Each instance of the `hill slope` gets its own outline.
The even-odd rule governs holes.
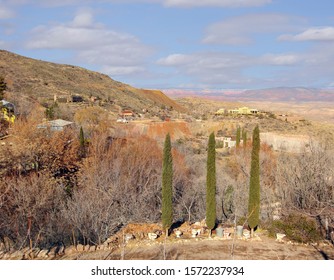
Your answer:
[[[138,111],[143,109],[158,108],[164,106],[179,111],[183,111],[182,107],[159,91],[138,89],[114,80],[108,76],[97,72],[87,70],[83,68],[69,65],[59,64],[42,61],[21,56],[4,50],[0,50],[0,75],[4,77],[9,91],[19,95],[23,95],[28,97],[41,103],[52,101],[55,94],[60,95],[79,95],[86,99],[92,96],[97,97],[103,100],[111,100],[116,104],[124,108],[129,108]]]

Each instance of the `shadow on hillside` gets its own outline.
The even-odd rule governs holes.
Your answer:
[[[171,233],[174,229],[181,227],[179,226],[183,226],[181,225],[184,224],[185,221],[183,220],[179,220],[175,222],[171,225],[170,229]]]
[[[313,246],[319,253],[322,257],[324,260],[333,260],[327,255],[329,254],[327,254],[322,250],[321,250],[315,246]]]

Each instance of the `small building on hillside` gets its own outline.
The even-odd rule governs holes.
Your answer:
[[[253,109],[246,107],[241,107],[237,109],[232,109],[228,110],[229,115],[230,114],[249,115],[254,115],[259,113],[258,109]]]
[[[231,114],[239,114],[239,109],[232,109],[228,110],[228,113]]]
[[[216,139],[217,144],[222,144],[223,148],[231,148],[236,146],[236,137],[234,136],[217,136]]]
[[[121,113],[121,118],[125,119],[129,119],[134,117],[135,115],[133,111],[131,110],[123,110]]]
[[[231,148],[236,146],[236,140],[234,136],[225,136],[223,139],[224,147],[227,148]]]
[[[58,120],[47,121],[43,123],[38,125],[37,128],[42,129],[50,129],[50,131],[62,131],[66,129],[66,128],[70,128],[74,126],[74,122],[72,122],[60,119],[56,119]]]
[[[71,96],[69,94],[61,95],[54,94],[54,102],[63,103],[67,103],[71,101]]]
[[[82,96],[78,95],[72,95],[71,97],[71,101],[75,103],[83,102],[84,100]]]
[[[226,113],[226,110],[223,108],[220,109],[215,112],[215,114],[216,116],[223,115]]]

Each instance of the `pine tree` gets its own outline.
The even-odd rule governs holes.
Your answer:
[[[238,148],[240,145],[241,135],[241,131],[239,126],[238,126],[236,134],[236,147]]]
[[[208,147],[207,164],[206,190],[206,224],[210,231],[209,236],[211,236],[211,230],[214,228],[216,220],[216,165],[215,136],[212,132],[209,137]]]
[[[4,96],[4,92],[7,88],[7,86],[3,77],[1,75],[0,78],[0,100],[2,100]]]
[[[164,146],[163,154],[162,177],[162,223],[163,227],[166,231],[166,236],[168,236],[168,232],[173,220],[172,197],[173,172],[173,162],[171,150],[171,141],[169,133],[166,136]]]
[[[258,226],[259,221],[260,203],[260,174],[259,159],[260,143],[259,128],[257,125],[253,131],[253,138],[251,160],[250,182],[249,191],[248,217],[248,224],[251,229],[251,237],[254,233],[254,229]]]

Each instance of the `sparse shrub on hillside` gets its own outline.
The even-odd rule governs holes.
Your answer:
[[[54,102],[54,103],[45,109],[45,115],[46,119],[50,120],[54,120],[55,119],[60,118],[59,110],[59,106],[57,102]]]
[[[277,118],[275,114],[271,112],[269,112],[268,115],[269,118],[276,119]]]
[[[222,205],[223,214],[227,220],[235,211],[234,198],[234,189],[232,185],[230,185],[224,190],[223,194]]]
[[[303,243],[307,243],[314,242],[321,240],[322,238],[321,234],[317,226],[315,219],[309,217],[301,214],[296,213],[292,213],[284,217],[280,220],[275,220],[268,226],[269,234],[274,237],[276,233],[282,233],[286,234],[287,238],[292,241]]]
[[[17,249],[24,247],[46,247],[59,241],[63,241],[68,233],[66,233],[66,227],[61,217],[61,213],[63,209],[63,203],[66,199],[66,194],[60,183],[53,179],[51,174],[41,172],[37,174],[30,174],[27,176],[8,178],[1,182],[1,194],[5,193],[5,202],[0,208],[0,238],[7,237],[11,238]]]
[[[104,124],[108,124],[110,123],[109,119],[109,115],[107,111],[102,108],[98,106],[91,106],[93,107],[89,107],[81,109],[76,112],[74,116],[74,120],[78,125],[82,126],[88,136],[90,136],[99,126],[103,126]]]
[[[3,77],[1,75],[0,78],[0,99],[1,101],[4,97],[4,92],[7,88],[7,85]]]

